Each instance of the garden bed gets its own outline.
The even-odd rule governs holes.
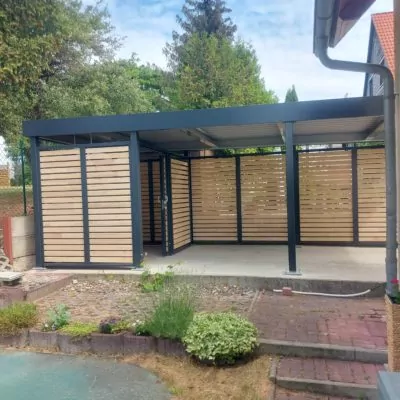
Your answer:
[[[158,294],[157,292],[145,293],[141,290],[139,280],[129,277],[104,276],[89,279],[75,278],[71,283],[41,299],[36,302],[39,310],[41,322],[45,319],[48,309],[53,308],[58,304],[65,304],[69,309],[72,319],[77,321],[98,323],[102,319],[112,315],[116,315],[134,321],[144,319],[147,314],[153,310]],[[242,315],[246,315],[256,294],[256,290],[227,285],[223,286],[211,285],[199,285],[196,291],[198,298],[197,311],[232,311]]]

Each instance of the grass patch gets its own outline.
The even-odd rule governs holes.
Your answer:
[[[22,329],[26,329],[34,327],[37,324],[39,317],[37,308],[35,304],[27,303],[15,303],[5,308],[0,309],[0,335],[5,336],[11,336],[19,333]]]
[[[95,323],[91,323],[72,322],[72,323],[67,325],[60,329],[60,333],[61,332],[65,333],[75,338],[81,338],[89,336],[90,334],[98,331],[98,327]]]
[[[147,355],[139,355],[132,357],[126,358],[125,361],[138,365],[151,371],[160,377],[169,388],[174,400],[219,400],[223,399],[236,400],[262,400],[267,398],[268,391],[270,383],[268,379],[268,372],[270,364],[270,356],[262,356],[253,360],[246,364],[234,367],[222,368],[203,366],[197,364],[187,359],[182,359],[164,356],[156,354],[151,354]]]

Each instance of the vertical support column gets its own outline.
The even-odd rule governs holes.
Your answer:
[[[359,221],[358,198],[358,182],[357,159],[357,148],[351,148],[352,166],[352,199],[353,233],[353,241],[354,245],[359,245]]]
[[[293,137],[294,135],[294,122],[285,122],[286,164],[286,174],[287,196],[287,215],[288,237],[288,254],[289,268],[286,274],[298,274],[296,262],[296,240],[297,236],[296,229],[296,190],[295,167],[295,149]]]
[[[149,159],[148,164],[148,186],[149,202],[150,224],[150,239],[151,243],[155,243],[155,234],[154,213],[154,197],[153,176],[153,161]]]
[[[137,268],[140,267],[143,260],[143,245],[142,222],[141,188],[140,159],[139,145],[137,132],[132,132],[130,136],[129,157],[130,155],[130,181],[131,203],[132,234],[133,265]]]
[[[39,141],[38,137],[31,137],[31,157],[32,179],[34,209],[35,237],[35,243],[36,263],[36,267],[44,267],[43,231],[42,215],[41,192],[40,164],[39,145]]]
[[[160,156],[160,163],[159,161],[160,169],[160,186],[161,208],[161,227],[162,249],[162,255],[165,256],[168,254],[168,240],[165,221],[166,221],[166,207],[167,207],[165,199],[166,198],[165,181],[165,156]]]
[[[242,212],[241,191],[241,169],[240,156],[235,156],[236,166],[236,196],[237,218],[237,239],[240,244],[242,241]]]
[[[171,159],[170,155],[166,155],[166,185],[167,203],[166,208],[167,214],[167,218],[168,224],[167,222],[168,232],[167,231],[168,238],[168,255],[172,255],[174,253],[173,222],[173,204],[172,193],[171,170]]]
[[[188,162],[189,180],[188,185],[189,183],[189,202],[190,222],[190,229],[191,243],[193,243],[193,206],[192,201],[193,203],[192,196],[192,182],[191,159],[189,159]]]
[[[294,145],[295,159],[295,187],[296,209],[296,244],[300,244],[301,236],[301,231],[300,210],[300,187],[299,166],[299,154],[298,150],[297,150]]]
[[[81,179],[82,203],[83,226],[84,250],[84,257],[85,263],[90,263],[90,248],[89,225],[88,198],[87,177],[86,152],[86,148],[80,148]]]

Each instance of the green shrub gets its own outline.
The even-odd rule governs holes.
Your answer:
[[[63,304],[59,304],[54,308],[48,311],[47,316],[47,321],[43,324],[42,331],[53,331],[58,330],[65,326],[69,324],[71,315],[67,306]]]
[[[183,339],[187,352],[199,360],[214,364],[232,364],[237,360],[249,355],[254,351],[257,346],[257,329],[253,324],[244,318],[231,312],[222,312],[218,313],[202,313],[196,314]]]
[[[38,313],[37,308],[35,304],[27,303],[15,303],[3,309],[0,309],[0,335],[5,336],[9,336],[17,334],[23,329],[33,328],[38,322]]]
[[[76,338],[80,338],[89,336],[92,333],[98,331],[98,327],[96,324],[90,323],[73,322],[67,325],[60,329],[60,331],[69,335]]]
[[[150,270],[146,270],[141,274],[140,281],[140,286],[143,292],[158,292],[162,290],[167,283],[171,282],[173,277],[174,277],[173,266],[167,266],[168,270],[164,273],[159,273],[151,274]]]
[[[149,335],[162,338],[177,339],[181,339],[185,334],[187,329],[193,318],[195,310],[195,297],[192,289],[188,286],[181,285],[177,286],[173,285],[165,289],[159,296],[156,306],[151,316],[143,323],[136,326],[135,332],[139,335]]]

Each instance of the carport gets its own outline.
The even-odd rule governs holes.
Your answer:
[[[32,121],[24,122],[24,133],[31,141],[37,267],[95,268],[106,267],[128,268],[141,266],[144,257],[143,242],[161,243],[163,254],[170,255],[194,243],[283,244],[288,246],[287,272],[297,274],[296,244],[369,246],[384,245],[386,234],[384,152],[382,146],[359,148],[339,145],[371,141],[384,141],[382,97],[329,100],[175,112],[104,116]],[[200,156],[199,150],[277,146],[281,151],[258,155],[218,155]],[[305,149],[298,146],[337,144],[332,148]]]

